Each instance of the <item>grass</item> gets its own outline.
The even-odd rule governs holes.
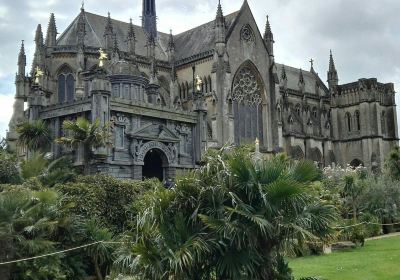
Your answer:
[[[292,269],[296,279],[301,277],[312,276],[318,276],[325,280],[396,280],[400,279],[400,236],[370,241],[366,242],[365,247],[346,251],[333,253],[329,255],[305,257],[290,260],[289,264]]]

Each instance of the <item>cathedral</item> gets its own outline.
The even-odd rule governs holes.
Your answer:
[[[330,165],[363,165],[372,170],[379,170],[390,150],[398,145],[398,136],[394,84],[380,83],[374,78],[363,78],[349,84],[339,84],[339,75],[331,52],[326,84],[312,67],[307,71],[286,65],[274,56],[274,35],[268,18],[262,35],[246,0],[238,11],[225,16],[219,3],[214,20],[179,34],[168,34],[157,31],[156,0],[143,0],[142,27],[112,19],[112,15],[103,16],[87,12],[84,7],[64,32],[58,36],[55,17],[51,14],[45,38],[39,23],[35,38],[36,48],[30,73],[26,74],[26,57],[23,42],[19,53],[14,110],[7,136],[8,147],[23,156],[24,150],[17,146],[18,134],[15,128],[22,122],[44,120],[50,128],[54,139],[66,134],[62,126],[64,121],[84,117],[92,121],[99,120],[103,126],[109,124],[112,146],[92,150],[91,173],[103,172],[124,179],[139,179],[153,177],[161,179],[172,178],[183,171],[200,166],[202,156],[208,148],[220,148],[228,144],[240,145],[253,143],[258,138],[260,152],[266,154],[285,152],[294,159],[310,159],[322,167]],[[73,155],[76,166],[82,165],[82,150],[70,150],[52,143],[51,151],[55,157],[68,153]]]

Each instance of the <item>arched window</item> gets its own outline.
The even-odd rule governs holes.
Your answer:
[[[359,132],[361,129],[360,119],[360,115],[359,111],[356,111],[355,113],[356,127]]]
[[[209,91],[207,92],[212,92],[212,83],[211,78],[212,77],[208,76],[208,87]]]
[[[300,104],[297,104],[296,107],[296,113],[299,117],[301,114],[301,108]]]
[[[318,115],[317,109],[318,108],[314,107],[312,113],[313,117],[316,118],[317,118],[317,113]]]
[[[384,110],[381,114],[381,128],[382,134],[386,134],[386,115]]]
[[[352,127],[351,125],[352,119],[350,113],[346,113],[346,119],[348,132],[351,132]]]
[[[58,79],[58,99],[59,103],[70,102],[74,101],[75,85],[75,79],[72,73],[72,71],[68,66],[64,66],[59,72]]]
[[[232,88],[232,95],[234,118],[234,127],[235,143],[238,144],[252,142],[257,138],[259,139],[263,139],[263,119],[262,117],[263,97],[265,89],[261,76],[255,66],[251,62],[247,62],[241,66],[234,76]],[[209,76],[209,85],[211,90],[211,79]]]
[[[182,101],[182,94],[181,85],[178,84],[178,87],[179,97]]]

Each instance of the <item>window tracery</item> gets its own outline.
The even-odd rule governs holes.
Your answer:
[[[255,38],[254,33],[250,25],[246,24],[246,25],[242,27],[241,32],[241,39],[246,42],[251,42],[255,41]]]
[[[233,94],[232,99],[236,102],[251,106],[258,106],[262,103],[261,90],[262,87],[256,75],[253,70],[249,67],[243,67],[239,72],[236,77],[233,86]]]

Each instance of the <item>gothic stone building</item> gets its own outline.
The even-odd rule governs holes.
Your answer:
[[[219,148],[227,143],[242,144],[253,143],[258,137],[262,153],[286,151],[292,158],[308,158],[324,166],[334,164],[363,164],[371,169],[380,169],[388,152],[398,143],[394,85],[380,83],[375,79],[361,79],[352,83],[340,85],[332,54],[330,58],[327,86],[313,69],[306,71],[277,63],[274,54],[274,39],[270,24],[267,19],[265,33],[261,34],[247,2],[237,12],[224,16],[219,3],[215,20],[177,35],[157,32],[155,0],[143,0],[142,27],[127,23],[87,12],[83,9],[62,34],[58,37],[54,14],[51,15],[45,39],[40,24],[35,35],[36,50],[30,75],[25,75],[26,59],[23,43],[19,54],[14,111],[7,136],[9,148],[17,150],[17,124],[26,121],[45,120],[50,127],[55,138],[64,134],[62,122],[82,116],[93,121],[99,119],[102,124],[111,123],[113,146],[93,151],[97,156],[92,163],[92,172],[106,172],[120,178],[172,177],[181,171],[197,167],[206,148]],[[109,55],[102,68],[99,64],[99,51],[100,47]],[[51,148],[54,155],[58,156],[67,151],[54,143]],[[82,151],[73,151],[77,166],[82,162]],[[43,76],[36,75],[37,68],[44,72]],[[197,76],[201,78],[202,84],[196,82]]]

